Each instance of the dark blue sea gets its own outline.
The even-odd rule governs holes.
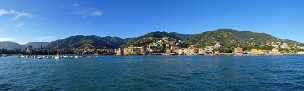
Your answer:
[[[72,59],[61,59],[56,61],[52,59],[44,59],[40,60],[36,59],[29,59],[19,58],[15,56],[8,57],[0,57],[0,91],[304,91],[304,56],[245,56],[241,57],[233,56],[103,56],[86,58]]]

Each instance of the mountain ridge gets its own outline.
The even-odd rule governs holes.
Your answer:
[[[273,42],[282,42],[292,44],[304,45],[303,43],[288,39],[281,39],[266,33],[262,33],[249,31],[240,31],[233,29],[225,28],[221,28],[223,29],[219,29],[212,31],[207,31],[197,34],[185,34],[174,32],[170,32],[160,31],[150,32],[138,37],[128,38],[123,39],[119,37],[113,36],[105,36],[103,37],[95,35],[79,35],[71,36],[66,38],[60,39],[50,42],[30,42],[26,44],[22,45],[15,42],[5,41],[0,43],[0,49],[16,49],[25,48],[30,46],[34,48],[42,48],[40,47],[49,48],[116,48],[125,47],[131,45],[139,46],[143,46],[149,43],[154,42],[162,38],[167,38],[175,40],[181,40],[186,42],[187,44],[192,45],[200,46],[200,47],[213,45],[217,42],[225,46],[232,47],[240,46],[245,45],[250,45],[254,46],[270,44]]]
[[[102,37],[94,35],[86,35],[88,36],[82,35],[74,35],[76,36],[71,36],[64,39],[60,39],[55,41],[50,42],[47,46],[49,48],[64,48],[62,49],[69,48],[116,48],[121,47],[119,46],[123,44],[123,39],[122,39],[118,37],[114,37],[108,36]]]

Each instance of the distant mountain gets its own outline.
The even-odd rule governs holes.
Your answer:
[[[48,44],[50,42],[30,42],[24,45],[26,47],[39,48],[45,48]]]
[[[17,43],[9,41],[3,41],[1,42],[0,43],[0,49],[6,49],[11,50],[23,48],[23,46]]]
[[[94,35],[90,36],[76,35],[78,36],[73,36],[63,39],[58,40],[51,42],[46,46],[49,48],[119,48],[123,43],[124,45],[124,40],[118,37],[109,37],[111,36],[103,37],[96,36]]]
[[[303,43],[296,41],[288,39],[281,39],[282,42],[290,44],[296,44],[302,46],[304,46],[304,43]]]
[[[210,31],[204,32],[200,34],[187,39],[187,42],[190,44],[202,46],[208,46],[213,45],[217,42],[223,45],[224,46],[228,47],[245,46],[258,46],[265,45],[278,42],[285,42],[291,44],[303,44],[298,42],[289,40],[283,40],[268,34],[264,33],[260,33],[248,31],[239,31],[232,29],[219,29],[215,31]]]

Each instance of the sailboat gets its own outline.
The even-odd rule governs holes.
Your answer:
[[[60,58],[59,52],[58,48],[59,50],[58,42],[57,40],[57,55],[54,56],[55,61],[56,60],[59,60]]]

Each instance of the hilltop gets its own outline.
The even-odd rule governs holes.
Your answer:
[[[6,49],[11,50],[23,48],[23,46],[15,42],[7,41],[3,41],[1,42],[0,43],[0,49]]]
[[[133,38],[127,41],[125,45],[126,46],[134,45],[135,46],[146,46],[151,43],[153,43],[163,39],[164,38],[166,38],[171,41],[179,41],[177,40],[183,41],[195,35],[189,34],[182,34],[174,32],[165,32],[157,31],[155,32],[151,32],[139,37]]]

